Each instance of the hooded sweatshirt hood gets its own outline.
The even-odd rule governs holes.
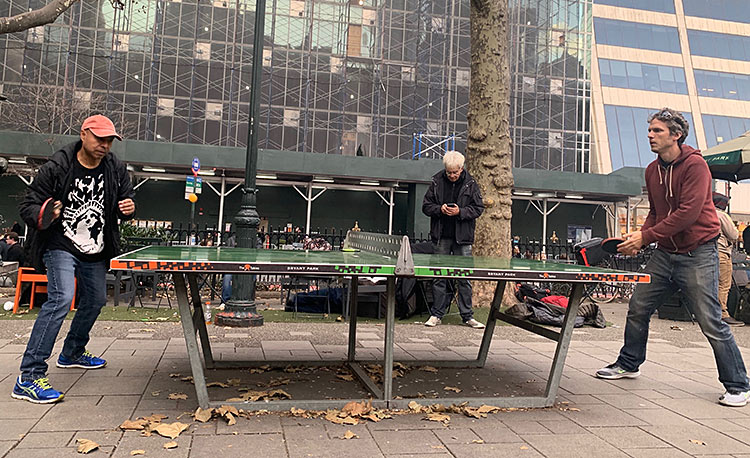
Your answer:
[[[647,166],[645,177],[649,197],[650,209],[648,216],[641,230],[643,235],[644,244],[658,242],[659,248],[666,251],[676,253],[686,253],[717,237],[720,231],[720,224],[712,201],[711,175],[707,164],[698,150],[683,144],[681,148],[681,153],[675,160],[668,164],[658,158]]]

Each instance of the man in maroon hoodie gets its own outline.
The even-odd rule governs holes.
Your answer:
[[[625,341],[616,362],[596,372],[597,377],[606,379],[637,378],[640,374],[639,367],[645,360],[650,317],[663,301],[679,289],[712,347],[719,373],[719,379],[727,391],[719,399],[720,404],[737,407],[746,405],[750,396],[750,388],[743,360],[729,327],[721,318],[722,311],[718,298],[718,261],[717,240],[721,228],[712,200],[711,174],[700,152],[683,143],[689,132],[688,122],[679,112],[666,108],[649,117],[648,137],[652,151],[658,155],[657,159],[648,165],[645,175],[650,207],[649,213],[641,229],[625,235],[625,241],[618,246],[618,252],[633,256],[644,246],[656,242],[657,246],[645,269],[651,276],[651,283],[638,285],[630,300],[625,331]]]

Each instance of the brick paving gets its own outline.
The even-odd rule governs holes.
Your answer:
[[[27,335],[0,338],[0,457],[77,456],[76,440],[84,437],[101,445],[91,456],[130,457],[133,450],[145,450],[145,456],[160,457],[336,457],[347,456],[380,457],[683,457],[687,456],[750,457],[750,408],[725,408],[715,402],[723,390],[717,379],[712,353],[696,326],[678,322],[680,339],[670,339],[670,326],[662,323],[649,344],[648,362],[641,368],[643,375],[635,380],[605,381],[591,377],[594,370],[612,361],[620,347],[625,305],[607,307],[607,319],[621,328],[616,332],[579,328],[571,346],[556,408],[498,412],[480,420],[453,414],[448,425],[424,420],[423,413],[399,416],[376,423],[342,426],[324,420],[285,416],[277,413],[241,418],[231,427],[221,420],[196,424],[187,413],[197,407],[190,376],[184,341],[171,323],[147,323],[156,332],[144,332],[132,322],[113,335],[98,331],[118,324],[98,322],[88,349],[108,359],[108,367],[95,371],[49,368],[52,385],[66,392],[65,400],[55,405],[39,406],[9,398]],[[393,383],[401,396],[445,396],[447,385],[480,395],[537,394],[544,386],[555,343],[535,338],[518,339],[511,328],[498,327],[485,369],[440,369],[436,374],[414,368]],[[216,358],[335,359],[345,356],[345,323],[308,325],[271,323],[258,331],[211,328],[211,339]],[[239,386],[259,390],[277,383],[294,398],[348,396],[365,399],[368,395],[358,383],[337,379],[335,370],[307,369],[297,372],[270,371],[254,375],[245,370],[208,371],[208,381],[242,380]],[[476,354],[481,334],[452,325],[431,329],[411,323],[397,325],[397,356],[407,361],[414,358],[471,358]],[[177,447],[166,451],[162,446],[170,440],[155,434],[145,438],[138,433],[117,428],[125,420],[155,413],[168,415],[166,422],[181,421],[191,426],[176,439]],[[382,326],[366,325],[358,335],[359,356],[382,356]],[[212,387],[211,396],[233,396],[236,388]],[[748,342],[749,327],[734,329],[739,342]],[[185,393],[188,399],[169,400],[170,393]],[[466,336],[459,345],[449,337],[458,334]],[[341,439],[349,429],[357,438]],[[429,399],[417,400],[426,405],[436,402]],[[741,347],[747,361],[750,349]]]

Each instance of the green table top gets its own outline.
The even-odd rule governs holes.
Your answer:
[[[396,258],[363,251],[346,252],[335,251],[279,250],[263,250],[240,248],[181,246],[150,246],[119,256],[111,261],[111,268],[115,270],[143,270],[173,272],[207,272],[343,276],[395,276]],[[439,255],[414,254],[414,277],[465,278],[469,279],[494,280],[588,282],[650,282],[650,275],[544,261]]]

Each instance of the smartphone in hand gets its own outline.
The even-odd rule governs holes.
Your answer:
[[[457,204],[453,203],[446,203],[446,206],[453,208],[457,207]]]

